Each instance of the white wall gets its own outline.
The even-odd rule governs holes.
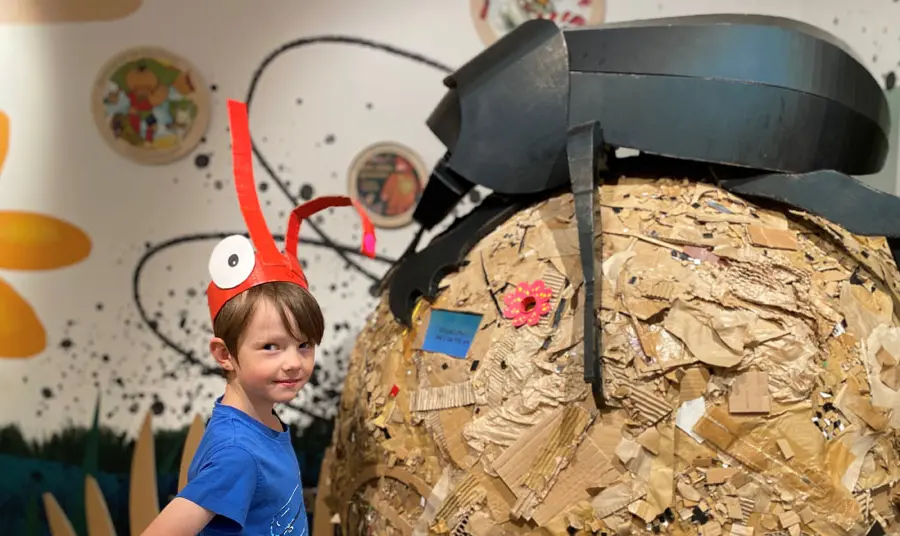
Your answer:
[[[900,164],[900,123],[900,90],[894,90],[887,91],[887,97],[891,112],[892,121],[890,138],[891,150],[882,169],[879,173],[859,178],[869,185],[886,192],[894,194],[900,194],[900,175],[898,175],[898,164]]]
[[[209,395],[221,389],[221,379],[201,376],[180,354],[164,347],[139,318],[132,296],[132,274],[147,246],[188,234],[243,229],[243,223],[232,191],[224,101],[229,98],[244,100],[251,76],[263,58],[284,43],[303,37],[338,34],[377,40],[456,67],[483,48],[471,20],[468,0],[265,0],[146,0],[136,13],[115,22],[43,25],[0,25],[0,109],[11,117],[11,150],[0,176],[0,210],[26,210],[54,215],[81,227],[93,241],[93,253],[80,264],[50,272],[0,270],[0,275],[34,306],[48,332],[47,350],[29,359],[0,359],[0,424],[16,422],[31,435],[52,431],[69,422],[88,424],[98,381],[103,395],[103,423],[133,433],[140,417],[157,395],[166,408],[154,426],[186,424],[194,411],[208,411]],[[295,191],[308,181],[319,195],[346,193],[346,170],[356,153],[373,142],[393,140],[414,148],[430,166],[443,150],[423,122],[443,93],[442,71],[360,46],[324,44],[287,52],[265,71],[254,99],[250,122],[255,137]],[[168,166],[139,166],[112,152],[99,135],[91,117],[89,93],[102,63],[117,52],[134,45],[159,45],[186,57],[215,87],[209,133],[197,152],[212,155],[211,166],[198,170],[192,156]],[[710,12],[751,12],[795,17],[831,31],[854,47],[878,79],[900,65],[900,32],[888,23],[900,15],[900,5],[889,0],[869,0],[856,7],[839,1],[711,0],[608,0],[607,21]],[[159,312],[159,329],[205,361],[207,312],[204,295],[207,257],[215,242],[206,240],[168,249],[148,262],[140,282],[142,302],[151,316]],[[311,262],[307,273],[324,306],[329,325],[321,359],[323,389],[338,389],[341,381],[335,350],[348,347],[374,303],[367,293],[371,281],[345,268],[332,251],[301,245],[301,256]],[[332,238],[349,246],[355,215],[348,209],[324,218],[323,227]],[[262,197],[271,228],[281,231],[290,202],[272,187]],[[379,232],[379,252],[392,257],[400,255],[414,229]],[[327,416],[332,407],[307,401],[308,410]],[[387,265],[358,259],[365,268],[380,275]],[[190,334],[178,326],[184,310]],[[67,350],[59,344],[68,337],[74,344]],[[336,136],[333,144],[322,143],[329,134]],[[44,387],[52,390],[54,398],[44,398]],[[270,182],[257,167],[257,179]],[[344,322],[350,329],[332,329]],[[308,227],[302,235],[316,237]]]

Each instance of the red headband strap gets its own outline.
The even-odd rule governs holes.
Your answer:
[[[236,190],[239,203],[251,240],[259,255],[266,264],[276,262],[280,254],[268,228],[258,199],[252,165],[252,145],[249,129],[248,113],[246,104],[229,99],[228,108],[232,146],[233,170]]]
[[[375,236],[374,227],[361,205],[347,196],[322,196],[309,201],[297,207],[291,212],[286,232],[285,245],[285,254],[291,258],[296,258],[300,227],[302,221],[327,208],[353,205],[359,215],[362,224],[363,234],[361,242],[361,252],[371,258],[375,257]]]
[[[212,252],[209,265],[212,280],[207,290],[211,319],[215,319],[222,306],[236,296],[257,285],[272,282],[289,282],[308,289],[308,283],[296,255],[299,238],[299,231],[302,220],[326,208],[337,206],[354,206],[361,218],[363,227],[362,252],[370,257],[375,257],[375,238],[374,227],[360,204],[345,196],[329,196],[312,200],[294,209],[290,214],[285,242],[285,253],[279,251],[265,221],[258,198],[252,168],[252,144],[249,131],[247,106],[243,103],[228,100],[234,179],[239,203],[251,240],[241,235],[230,236],[221,241]]]

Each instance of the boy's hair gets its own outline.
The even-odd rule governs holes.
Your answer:
[[[215,318],[213,324],[213,335],[222,339],[230,354],[237,360],[237,351],[247,327],[260,301],[267,301],[278,309],[285,329],[298,341],[305,339],[316,345],[320,345],[324,332],[324,319],[318,302],[307,290],[297,284],[279,281],[265,283],[254,286],[225,303]]]

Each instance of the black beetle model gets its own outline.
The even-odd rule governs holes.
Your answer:
[[[776,202],[827,218],[856,234],[887,237],[896,261],[900,252],[900,198],[871,189],[847,174],[864,175],[879,171],[887,155],[890,126],[887,101],[878,83],[841,42],[817,29],[788,19],[740,15],[712,15],[649,20],[564,31],[548,20],[527,21],[445,79],[448,91],[427,122],[448,151],[437,164],[413,217],[425,230],[439,223],[472,187],[479,184],[494,191],[483,203],[417,252],[421,231],[385,281],[390,284],[389,304],[396,318],[408,326],[416,299],[434,297],[442,276],[458,268],[473,245],[497,225],[521,209],[566,187],[574,192],[586,303],[594,303],[594,193],[598,182],[617,176],[627,168],[642,167],[705,177],[737,195]],[[593,308],[585,307],[584,378],[593,384],[595,397],[603,403],[598,334]],[[616,148],[636,149],[641,156],[616,160]]]

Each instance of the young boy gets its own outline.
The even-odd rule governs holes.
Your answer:
[[[288,428],[274,413],[274,404],[292,401],[313,374],[316,347],[322,340],[325,322],[319,305],[308,291],[306,280],[296,256],[300,221],[314,212],[333,206],[355,205],[363,221],[363,253],[374,257],[374,229],[359,205],[343,197],[318,198],[294,210],[288,223],[284,253],[279,253],[262,215],[253,182],[246,105],[229,101],[235,180],[241,209],[252,241],[239,234],[220,241],[212,253],[209,267],[212,280],[207,292],[213,329],[209,350],[227,377],[226,393],[217,400],[201,442],[189,468],[187,485],[145,530],[142,536],[188,536],[221,534],[307,536],[308,530],[299,465],[291,443]]]
[[[150,526],[143,535],[247,534],[260,535],[279,534],[306,535],[308,530],[299,468],[287,427],[274,415],[273,404],[291,401],[310,378],[315,364],[315,348],[321,341],[324,329],[322,313],[315,299],[299,285],[283,282],[270,282],[253,287],[226,303],[215,319],[210,351],[227,376],[225,395],[217,399],[203,438],[190,466],[187,485]]]

